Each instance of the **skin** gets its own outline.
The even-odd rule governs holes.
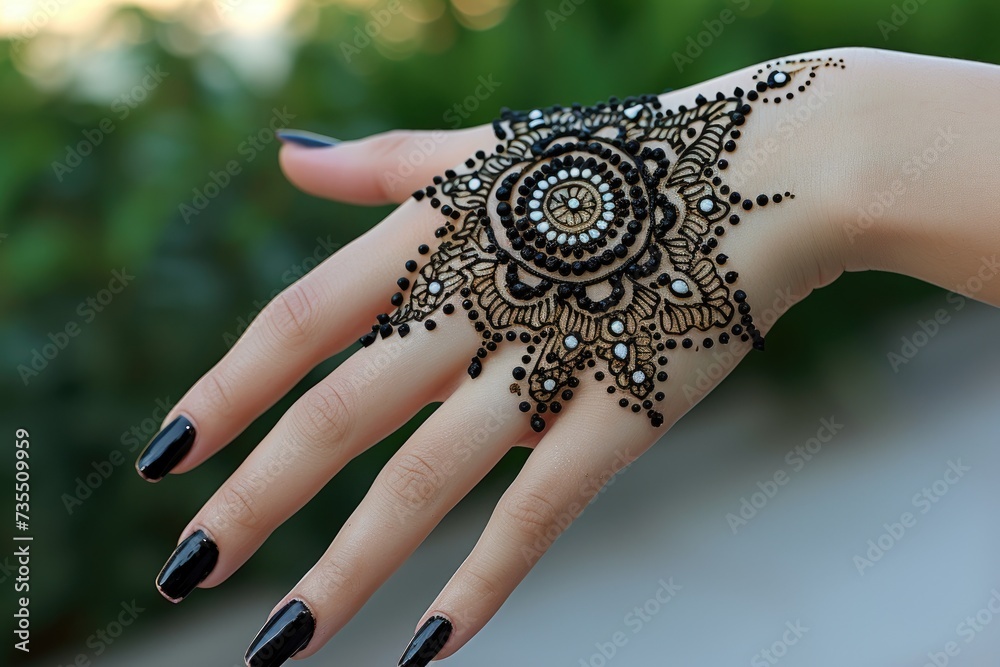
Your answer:
[[[305,601],[316,616],[316,636],[297,657],[312,655],[345,624],[439,522],[512,446],[534,447],[528,462],[499,502],[478,544],[414,627],[435,614],[451,619],[455,630],[438,658],[453,654],[485,625],[545,550],[616,471],[640,455],[705,394],[686,395],[683,388],[717,360],[706,354],[674,354],[663,407],[666,428],[653,429],[645,418],[621,410],[596,384],[583,381],[575,396],[541,434],[534,433],[507,388],[519,353],[503,350],[491,356],[481,376],[472,381],[465,370],[480,338],[464,319],[439,317],[436,332],[417,327],[404,342],[395,337],[360,350],[300,399],[184,529],[181,539],[202,528],[219,544],[219,563],[200,587],[220,585],[287,519],[354,457],[402,425],[425,404],[443,404],[393,456],[319,562],[274,607],[296,597]],[[792,191],[796,199],[747,213],[745,223],[728,230],[723,244],[744,289],[755,303],[758,327],[765,333],[787,306],[758,317],[779,294],[801,300],[847,271],[880,270],[903,273],[999,306],[1000,280],[989,280],[1000,246],[994,197],[1000,138],[989,110],[1000,107],[1000,67],[849,47],[802,56],[844,58],[847,68],[824,70],[812,87],[824,93],[811,100],[808,92],[783,105],[755,103],[725,180],[745,193]],[[163,422],[185,414],[197,428],[197,443],[174,472],[186,473],[226,445],[319,362],[353,343],[384,308],[402,266],[421,242],[436,247],[433,232],[441,215],[407,197],[437,174],[496,144],[490,126],[447,132],[415,174],[389,185],[384,177],[430,133],[396,131],[319,150],[285,145],[280,156],[282,170],[297,187],[315,196],[364,205],[405,202],[381,223],[277,296],[228,354],[190,389]],[[756,65],[662,97],[665,107],[692,106],[696,95],[751,87]],[[729,373],[750,346],[733,344]],[[892,191],[895,201],[872,210]],[[859,210],[881,212],[859,218]]]

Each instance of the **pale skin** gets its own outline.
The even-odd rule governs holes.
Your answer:
[[[358,351],[298,400],[184,529],[181,539],[202,528],[219,545],[219,562],[200,587],[216,587],[237,570],[282,522],[304,505],[353,458],[407,422],[421,407],[441,401],[442,405],[392,457],[318,563],[273,608],[295,598],[305,601],[316,619],[315,636],[296,657],[312,655],[337,632],[512,446],[535,448],[524,467],[502,497],[475,548],[416,624],[436,614],[450,619],[455,629],[438,658],[452,654],[484,627],[560,531],[566,528],[608,479],[652,445],[706,393],[691,393],[690,379],[717,360],[706,354],[675,354],[663,404],[664,428],[621,409],[600,387],[584,381],[561,415],[550,415],[544,432],[534,433],[508,389],[518,353],[501,349],[475,380],[465,372],[480,337],[462,318],[440,318],[437,331],[416,327],[405,342],[393,337]],[[726,235],[725,246],[744,289],[764,311],[782,293],[801,300],[847,271],[882,270],[906,274],[994,305],[1000,305],[1000,217],[995,206],[1000,140],[994,110],[1000,107],[1000,68],[991,65],[847,47],[803,56],[843,58],[847,69],[823,72],[812,92],[782,105],[757,104],[748,119],[728,179],[746,192],[795,192],[796,199],[756,211]],[[187,415],[199,434],[191,451],[172,472],[188,472],[229,443],[318,363],[353,344],[386,305],[402,266],[421,242],[433,246],[441,214],[407,197],[437,174],[496,144],[491,126],[448,132],[412,176],[386,180],[424,133],[398,131],[321,149],[283,146],[280,167],[292,183],[311,195],[362,205],[401,203],[385,220],[284,291],[261,313],[230,352],[189,390],[163,422]],[[751,87],[756,65],[660,97],[666,107],[693,106],[695,95]],[[757,322],[764,334],[784,310],[781,306]],[[731,370],[750,346],[733,344]]]

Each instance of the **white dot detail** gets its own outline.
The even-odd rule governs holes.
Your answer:
[[[478,190],[482,185],[481,180],[477,178],[473,178],[468,181],[468,188],[471,190]]]
[[[776,72],[773,78],[776,83],[785,83],[788,79],[788,75],[783,72]]]
[[[567,349],[572,350],[577,348],[579,344],[579,341],[577,337],[573,335],[567,335],[564,340],[564,344]]]
[[[530,213],[529,216],[532,221],[538,222],[542,220],[544,216],[541,211],[535,210]]]
[[[639,104],[638,104],[624,110],[624,115],[630,119],[635,119],[641,111],[643,107]]]
[[[685,295],[690,294],[690,289],[688,285],[685,281],[679,279],[675,279],[671,284],[671,289],[676,293],[680,295]]]
[[[441,292],[442,287],[441,283],[437,281],[434,281],[428,284],[428,290],[432,295],[436,295]]]
[[[576,198],[572,198],[567,202],[567,206],[571,209],[575,210],[579,208],[580,204],[579,200]]]
[[[615,345],[613,352],[615,357],[622,360],[626,359],[628,355],[628,347],[623,343],[619,343]]]
[[[632,379],[635,384],[642,384],[646,379],[646,375],[642,370],[637,370],[632,374]]]
[[[543,383],[543,388],[547,391],[553,391],[556,387],[556,380],[549,378],[551,379],[546,379]]]
[[[623,322],[619,320],[615,320],[610,323],[610,328],[613,333],[617,335],[621,335],[625,331],[625,327]]]
[[[707,197],[700,200],[698,206],[700,211],[704,213],[711,213],[715,208],[715,202],[710,198]]]

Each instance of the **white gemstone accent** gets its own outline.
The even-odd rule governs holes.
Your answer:
[[[529,114],[529,118],[532,119],[537,119],[542,117],[542,111],[538,109],[533,109]]]
[[[537,183],[537,187],[541,190],[546,190],[549,186],[549,184],[547,180],[541,180],[541,181]]]
[[[613,353],[615,357],[623,360],[627,358],[628,354],[628,347],[623,343],[619,343],[615,345]]]
[[[630,119],[634,119],[640,112],[643,108],[641,104],[638,104],[624,110],[624,115]]]
[[[574,210],[579,208],[580,204],[579,200],[576,198],[572,198],[567,202],[567,206],[571,209],[575,209]]]
[[[540,200],[533,199],[528,202],[529,208],[536,209],[540,208],[541,204]]]
[[[595,224],[598,229],[602,230],[606,230],[608,226],[607,222],[606,222],[602,220],[598,220]]]
[[[671,284],[671,288],[674,292],[678,294],[685,295],[690,293],[690,289],[687,283],[680,279],[675,279]]]
[[[603,219],[609,222],[613,221],[615,217],[613,212],[609,211],[605,211],[602,215]]]
[[[473,178],[468,181],[468,188],[471,190],[478,190],[482,185],[481,180],[477,178]]]
[[[547,178],[548,183],[553,185],[557,183],[558,181],[557,176],[553,175]]]
[[[569,174],[571,177],[575,178],[580,176],[580,171],[578,168],[574,167],[570,169]]]
[[[611,330],[614,334],[619,335],[623,333],[625,329],[624,323],[619,320],[615,320],[611,322],[610,327]]]
[[[529,128],[533,129],[534,128],[545,124],[544,120],[542,119],[537,119],[529,122]]]
[[[544,217],[542,211],[532,211],[529,215],[530,219],[536,222],[541,221]]]
[[[439,294],[442,288],[441,282],[435,281],[428,284],[428,291],[433,295]]]
[[[568,239],[568,245],[572,246],[576,244],[578,238],[574,235],[570,235]]]
[[[593,172],[588,167],[581,172],[581,177],[587,179],[591,177]]]
[[[605,210],[609,211],[613,211],[616,207],[614,203],[612,202],[606,202],[603,206]]]
[[[557,175],[560,180],[566,180],[569,176],[568,172],[564,169],[557,171]]]
[[[776,72],[773,78],[776,83],[783,83],[787,81],[787,75],[783,72]]]
[[[579,345],[579,341],[576,337],[572,335],[567,335],[564,340],[564,344],[567,349],[573,350]]]
[[[559,234],[556,240],[560,245],[566,243],[567,237],[568,236],[564,233],[560,233],[562,234]]]
[[[614,197],[613,193],[607,192],[601,196],[604,201],[612,201]]]
[[[700,200],[698,206],[700,211],[704,213],[711,213],[715,208],[715,204],[711,198],[707,198],[707,197]]]
[[[642,370],[637,370],[632,374],[632,379],[635,384],[642,384],[646,379],[646,375]]]
[[[543,388],[547,391],[553,391],[556,387],[556,381],[550,378],[543,382]]]
[[[537,231],[540,233],[544,233],[550,230],[550,226],[547,221],[543,221],[536,226]]]
[[[544,192],[540,189],[535,189],[532,194],[533,198],[538,199],[539,199],[543,198],[544,194]]]
[[[547,240],[555,240],[557,236],[557,232],[554,230],[550,230],[546,235]]]
[[[592,183],[597,184],[601,183],[603,179],[602,179],[600,175],[595,175],[590,179]]]
[[[601,236],[601,232],[600,231],[595,229],[590,229],[589,234],[591,238],[596,240],[597,239]]]
[[[609,191],[610,190],[610,186],[606,183],[601,183],[598,188],[599,192],[604,193]]]

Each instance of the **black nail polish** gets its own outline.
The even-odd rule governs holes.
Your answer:
[[[161,593],[172,602],[179,602],[193,591],[212,571],[218,560],[218,547],[202,530],[198,530],[179,544],[162,569],[157,579],[157,586]]]
[[[315,621],[310,611],[302,601],[293,599],[271,616],[251,643],[245,656],[246,664],[250,667],[277,667],[306,646],[312,638],[315,627]]]
[[[450,621],[441,616],[433,616],[426,621],[416,633],[399,660],[398,667],[424,667],[441,651],[451,634],[453,627]]]
[[[186,417],[180,416],[164,428],[152,439],[138,459],[136,466],[140,474],[149,481],[157,481],[161,479],[175,467],[191,449],[196,435],[194,427]]]
[[[282,142],[289,143],[309,148],[322,148],[335,146],[341,142],[337,139],[316,133],[302,130],[280,129],[274,133]]]

